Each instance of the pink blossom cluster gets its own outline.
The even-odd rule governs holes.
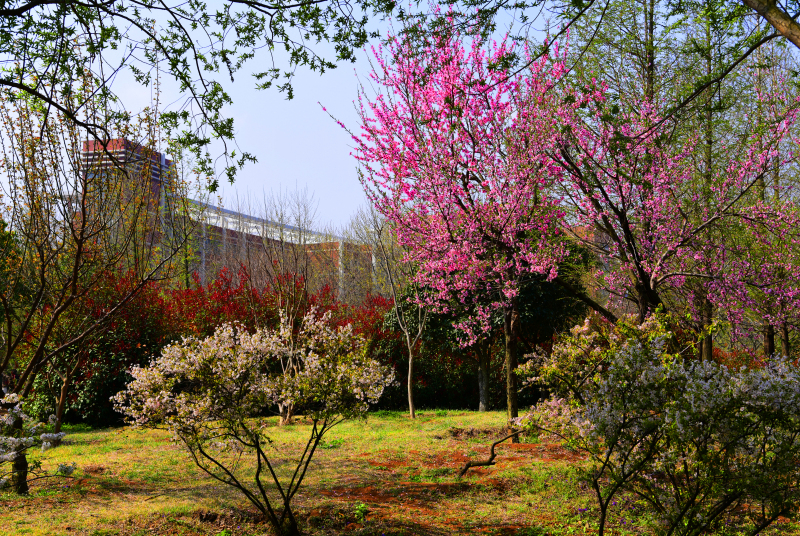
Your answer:
[[[509,77],[508,69],[498,67],[520,51],[504,42],[484,48],[478,39],[465,48],[456,34],[428,36],[422,44],[391,38],[386,49],[373,50],[378,67],[371,75],[374,82],[385,90],[370,101],[363,91],[359,99],[362,132],[354,138],[357,158],[364,172],[362,181],[373,204],[394,224],[397,240],[405,250],[405,260],[416,267],[416,282],[428,292],[425,304],[444,310],[453,298],[464,302],[479,294],[489,296],[488,305],[477,305],[474,324],[461,325],[473,339],[475,328],[486,329],[492,311],[509,303],[518,293],[520,277],[539,273],[552,278],[565,250],[551,238],[563,212],[558,198],[552,195],[552,185],[563,173],[548,155],[555,147],[557,125],[549,114],[543,114],[559,97],[550,90],[564,74],[564,63],[545,57],[531,64],[531,77]]]
[[[734,323],[753,310],[774,324],[800,304],[800,261],[797,257],[800,223],[790,180],[774,198],[766,199],[757,191],[768,173],[790,166],[796,158],[794,135],[798,102],[783,95],[760,95],[763,116],[745,132],[716,143],[713,168],[701,173],[698,167],[699,136],[686,133],[660,114],[666,105],[643,98],[619,108],[603,81],[571,75],[564,64],[565,50],[554,43],[549,53],[532,60],[529,50],[509,44],[464,39],[453,25],[414,40],[391,35],[385,48],[373,49],[376,66],[371,76],[378,93],[371,98],[363,89],[359,98],[361,132],[354,136],[355,156],[362,166],[362,181],[373,204],[393,224],[398,241],[406,250],[405,260],[416,268],[416,282],[428,291],[424,304],[443,311],[454,301],[479,303],[472,318],[461,325],[471,343],[489,324],[489,316],[496,308],[507,307],[518,293],[520,280],[530,274],[541,274],[552,280],[564,255],[563,238],[568,236],[587,245],[599,257],[596,279],[610,297],[611,305],[632,302],[638,306],[640,322],[661,303],[692,305],[699,290]],[[512,73],[513,57],[525,59],[527,68]]]

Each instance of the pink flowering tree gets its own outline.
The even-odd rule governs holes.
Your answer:
[[[375,208],[393,224],[397,240],[405,251],[404,262],[415,265],[415,282],[426,291],[422,304],[443,313],[454,300],[471,306],[474,313],[461,323],[462,343],[469,346],[490,327],[490,316],[502,311],[504,318],[507,390],[509,416],[517,416],[516,386],[517,345],[519,325],[518,296],[521,281],[533,273],[555,278],[557,264],[565,250],[552,238],[563,212],[551,188],[562,172],[546,154],[555,150],[555,123],[539,111],[556,105],[557,95],[550,90],[564,75],[564,65],[545,57],[531,64],[530,77],[508,77],[509,71],[519,51],[507,44],[488,44],[476,38],[466,45],[460,36],[446,28],[413,42],[397,36],[390,37],[385,48],[374,50],[376,66],[370,77],[380,90],[373,98],[362,90],[359,101],[362,130],[354,135],[355,155],[362,167],[362,182]]]
[[[563,106],[558,113],[563,120],[556,151],[549,152],[554,163],[564,171],[558,187],[572,225],[563,229],[587,244],[600,259],[597,279],[619,311],[632,304],[641,322],[662,303],[671,309],[691,309],[698,287],[710,304],[725,312],[728,321],[741,323],[746,313],[761,310],[757,295],[784,308],[796,308],[800,278],[800,267],[794,253],[798,243],[798,214],[789,185],[781,188],[781,200],[764,199],[764,181],[777,169],[793,165],[795,152],[777,150],[791,141],[798,103],[779,99],[772,100],[773,113],[736,138],[721,142],[713,170],[699,178],[693,159],[699,140],[676,131],[676,125],[661,120],[657,112],[658,104],[642,100],[623,109],[612,103],[604,84],[593,79],[581,84],[567,85],[561,90]]]
[[[277,534],[300,534],[290,503],[303,482],[311,461],[325,434],[344,419],[364,416],[370,405],[376,403],[385,388],[393,382],[393,372],[367,356],[365,340],[354,333],[351,324],[337,329],[330,324],[330,313],[318,318],[313,310],[304,317],[299,333],[293,333],[293,327],[284,316],[279,329],[248,332],[238,325],[226,324],[219,327],[212,336],[202,340],[190,338],[166,347],[149,367],[134,367],[132,383],[114,398],[115,406],[135,426],[168,429],[183,445],[196,465],[215,479],[240,491],[272,525]],[[311,423],[306,441],[295,448],[277,449],[271,437],[276,428],[269,428],[264,412],[288,404],[303,412]]]

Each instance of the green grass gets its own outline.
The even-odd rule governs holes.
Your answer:
[[[293,502],[306,535],[352,534],[366,536],[494,534],[530,536],[596,534],[595,511],[592,494],[580,479],[581,459],[558,445],[529,438],[520,445],[500,445],[495,466],[471,470],[463,480],[456,475],[466,459],[486,459],[493,438],[498,436],[506,418],[500,413],[423,411],[414,422],[401,412],[375,412],[364,421],[345,422],[332,431],[316,454],[303,488]],[[79,464],[73,478],[33,481],[30,496],[20,497],[7,493],[0,494],[0,535],[100,535],[141,536],[154,534],[252,536],[269,535],[268,527],[254,518],[252,508],[237,491],[215,481],[196,468],[180,447],[164,432],[128,428],[93,430],[86,427],[71,427],[65,445],[43,454],[35,453],[47,469],[71,460]],[[286,474],[293,467],[283,458],[296,456],[311,427],[300,423],[285,427],[269,427],[278,471]],[[648,534],[643,526],[647,514],[634,504],[620,504],[612,514],[610,535]],[[800,534],[792,524],[784,523],[772,532]],[[452,436],[455,429],[478,431],[481,437]]]

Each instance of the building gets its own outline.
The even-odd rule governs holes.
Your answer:
[[[197,273],[203,285],[212,279],[225,267],[235,275],[243,265],[256,285],[274,284],[277,278],[291,277],[302,282],[312,292],[327,286],[342,300],[352,301],[372,290],[374,258],[367,247],[346,242],[339,236],[270,220],[240,211],[235,211],[194,200],[177,200],[173,182],[176,176],[173,163],[162,153],[124,139],[112,139],[104,144],[97,141],[85,141],[80,156],[84,173],[110,173],[124,169],[124,180],[134,183],[148,197],[152,215],[148,241],[157,241],[186,231],[186,226],[178,230],[173,223],[182,218],[175,217],[176,206],[180,205],[185,208],[191,223],[188,242],[187,270]]]

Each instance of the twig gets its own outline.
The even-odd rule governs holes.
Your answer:
[[[496,441],[491,445],[489,458],[485,461],[468,461],[459,472],[458,478],[462,478],[471,467],[475,467],[490,466],[496,463],[494,460],[496,456],[495,447],[505,441],[522,433],[524,430],[519,430],[508,435]]]

